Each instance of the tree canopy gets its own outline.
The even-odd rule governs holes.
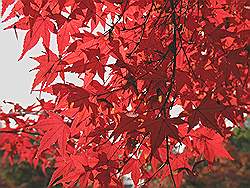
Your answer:
[[[18,39],[18,30],[26,30],[20,61],[40,41],[44,47],[42,56],[30,57],[40,64],[34,69],[37,73],[32,86],[32,92],[49,93],[56,97],[49,101],[39,98],[37,103],[24,108],[17,103],[5,102],[14,106],[10,112],[0,112],[0,118],[3,125],[0,129],[0,150],[4,150],[3,161],[15,162],[27,161],[35,167],[39,164],[44,168],[55,168],[48,187],[60,184],[66,187],[85,187],[89,185],[104,187],[122,187],[122,176],[130,173],[136,186],[145,185],[154,178],[164,179],[170,177],[173,187],[179,187],[184,172],[192,176],[198,174],[197,166],[206,160],[210,165],[218,157],[233,159],[222,144],[230,137],[232,127],[228,126],[229,121],[236,126],[242,125],[248,113],[250,87],[249,76],[249,27],[250,3],[246,0],[131,0],[2,0],[2,15],[9,5],[13,6],[9,15],[5,15],[4,23],[17,17],[18,21],[4,29],[13,29]],[[68,82],[65,75],[72,72],[82,78],[83,84],[79,86]],[[57,49],[51,48],[51,36],[56,36]],[[170,114],[177,106],[183,109],[174,115]],[[55,82],[55,78],[60,78],[61,82]],[[14,119],[15,127],[10,124]]]

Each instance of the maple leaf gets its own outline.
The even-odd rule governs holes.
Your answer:
[[[151,147],[152,149],[151,154],[154,154],[165,139],[168,136],[172,137],[176,139],[179,139],[177,127],[175,125],[181,124],[183,123],[181,119],[178,122],[178,118],[174,118],[170,119],[166,119],[148,120],[141,126],[145,128],[147,132],[151,133],[150,137]]]
[[[118,125],[116,129],[112,132],[111,137],[114,136],[114,140],[116,140],[119,136],[125,132],[127,132],[135,130],[139,128],[139,126],[141,123],[142,122],[138,121],[139,117],[133,118],[135,117],[129,117],[127,114],[123,113],[124,114],[120,114],[120,120]]]
[[[43,55],[38,57],[34,57],[31,59],[33,59],[40,63],[41,64],[32,70],[39,70],[36,75],[32,86],[32,90],[34,90],[36,86],[37,86],[41,83],[42,83],[41,88],[41,90],[44,86],[49,85],[55,80],[59,73],[60,73],[61,78],[64,80],[64,74],[63,69],[65,65],[64,61],[58,58],[56,54],[55,54],[50,50],[48,50],[45,55]]]
[[[133,180],[135,185],[137,185],[141,176],[140,165],[140,161],[137,159],[133,159],[133,157],[130,161],[129,159],[129,162],[124,166],[122,174],[123,172],[124,176],[125,174],[129,174],[131,171],[131,176]]]
[[[3,15],[8,7],[8,6],[13,4],[15,1],[16,0],[2,0],[2,1],[1,5],[2,3],[1,16],[3,16]]]
[[[206,128],[200,128],[197,130],[197,134],[199,132],[201,136],[200,138],[193,138],[196,142],[195,141],[196,145],[195,146],[199,152],[204,154],[205,159],[212,163],[216,157],[221,157],[226,158],[230,160],[234,160],[233,159],[229,153],[226,150],[223,145],[224,140],[225,139],[214,131]],[[194,133],[190,134],[193,135],[193,134]],[[209,135],[209,137],[206,136]]]
[[[50,41],[50,32],[53,32],[54,30],[54,26],[53,22],[50,21],[49,18],[38,17],[30,21],[30,29],[26,34],[25,36],[23,50],[21,55],[18,60],[21,60],[27,52],[37,44],[40,38],[44,39],[43,40],[43,44],[46,49],[49,49]]]
[[[95,73],[99,73],[98,74],[103,81],[104,79],[104,75],[105,71],[104,66],[106,63],[108,58],[104,56],[105,55],[100,53],[100,49],[99,48],[97,49],[88,49],[83,52],[87,55],[89,61],[88,63],[83,66],[85,66],[85,70],[89,70],[95,74]]]
[[[66,155],[67,139],[69,138],[70,130],[68,126],[64,123],[61,117],[56,114],[52,113],[49,113],[49,118],[38,121],[38,122],[35,126],[35,128],[45,131],[45,133],[41,140],[37,153],[37,156],[41,155],[42,152],[47,149],[52,145],[58,142],[59,147],[59,151],[62,156]]]
[[[59,21],[64,23],[62,27],[59,30],[57,34],[57,41],[59,54],[61,54],[62,55],[66,47],[69,45],[70,37],[72,35],[79,32],[79,28],[81,27],[81,21],[79,20],[67,20],[66,18],[62,17],[60,18],[64,20],[63,21]]]
[[[219,133],[222,134],[220,127],[218,126],[217,119],[216,117],[224,110],[227,108],[224,105],[220,104],[215,101],[211,99],[211,93],[208,93],[206,97],[204,97],[199,106],[195,109],[193,111],[191,115],[190,117],[189,115],[189,130],[191,130],[194,126],[198,124],[199,121],[201,121],[203,125],[214,129]]]
[[[90,172],[84,169],[87,169],[92,168],[96,165],[97,161],[93,158],[92,158],[84,153],[80,153],[80,154],[73,155],[61,157],[57,157],[57,162],[56,169],[53,174],[49,184],[50,186],[52,185],[54,186],[61,183],[62,184],[68,184],[68,183],[73,186],[77,181],[79,179],[81,184],[88,185],[88,177],[90,176]],[[60,178],[59,180],[57,179]]]

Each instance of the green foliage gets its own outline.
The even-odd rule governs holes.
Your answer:
[[[234,130],[234,134],[232,138],[231,136],[230,142],[231,140],[231,143],[235,145],[240,151],[245,152],[250,152],[250,119],[249,117],[245,123],[245,127],[243,128],[237,128]]]

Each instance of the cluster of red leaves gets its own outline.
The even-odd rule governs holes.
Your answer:
[[[15,2],[13,9],[3,22],[18,16],[18,21],[5,29],[26,30],[22,53],[19,60],[42,39],[44,55],[32,58],[38,62],[36,77],[31,90],[49,93],[56,96],[56,100],[47,102],[40,100],[39,106],[31,106],[25,109],[16,104],[10,113],[1,113],[0,118],[6,125],[1,130],[0,149],[5,151],[4,157],[12,161],[16,155],[20,161],[27,160],[35,165],[41,160],[44,169],[50,166],[56,167],[48,186],[61,184],[65,187],[87,187],[90,183],[97,187],[118,187],[122,185],[121,176],[130,173],[135,184],[145,184],[155,177],[163,179],[167,176],[171,177],[174,186],[179,187],[183,173],[196,174],[196,166],[205,159],[211,164],[216,157],[232,158],[222,145],[231,133],[225,122],[226,118],[236,125],[244,121],[244,114],[248,114],[249,96],[249,25],[250,5],[248,0],[202,0],[91,0],[2,0],[3,14],[7,7]],[[81,87],[68,83],[65,79],[65,73],[73,73],[85,78]],[[170,116],[170,110],[179,104],[184,110],[177,116]],[[50,40],[52,35],[56,35],[57,49],[51,49]],[[16,129],[9,126],[10,118],[16,122]],[[29,114],[36,115],[38,120],[30,120]],[[58,76],[64,83],[53,82]]]

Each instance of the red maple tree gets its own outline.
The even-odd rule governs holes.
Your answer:
[[[226,120],[230,120],[235,125],[241,124],[249,110],[249,67],[250,3],[246,0],[111,0],[2,0],[2,14],[10,4],[14,4],[10,14],[5,18],[5,22],[17,16],[18,21],[5,29],[14,29],[17,36],[19,29],[26,31],[22,52],[19,61],[42,39],[45,54],[32,58],[40,64],[36,68],[37,73],[31,91],[48,92],[57,98],[53,101],[46,101],[39,99],[39,103],[25,108],[15,103],[11,112],[1,112],[0,118],[4,125],[0,129],[0,150],[4,150],[3,161],[8,159],[9,163],[27,161],[36,167],[39,162],[44,169],[53,167],[55,170],[50,180],[49,187],[60,184],[66,187],[86,187],[90,185],[97,187],[122,187],[122,176],[130,172],[135,185],[145,185],[154,178],[164,179],[169,176],[174,187],[180,186],[183,173],[197,175],[197,165],[206,160],[211,165],[216,157],[232,158],[224,148],[223,143],[231,134],[231,127],[226,126]],[[68,83],[64,74],[69,72],[84,77],[82,87]],[[177,104],[184,110],[174,117],[169,114]],[[56,35],[57,49],[52,49],[50,44],[51,34]],[[16,124],[15,128],[9,125],[11,118]],[[57,77],[62,78],[62,83],[54,83]],[[29,117],[35,114],[36,120]]]

